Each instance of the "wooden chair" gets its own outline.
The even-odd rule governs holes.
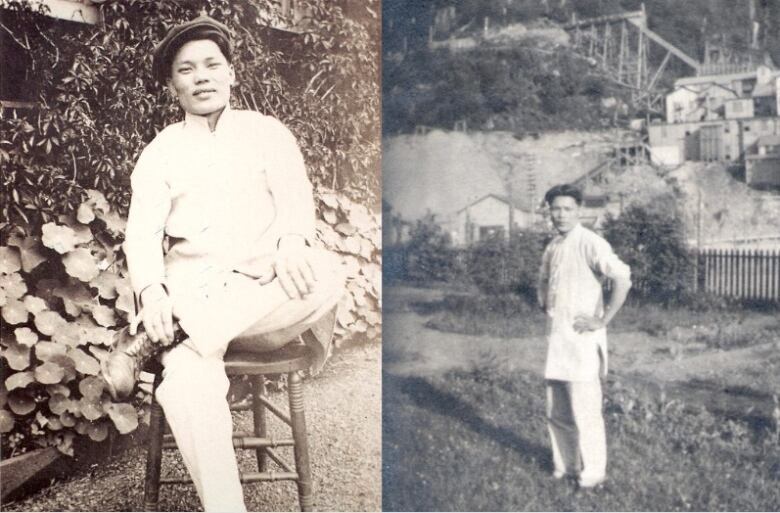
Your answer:
[[[251,384],[251,397],[238,403],[231,404],[231,411],[251,410],[253,414],[253,433],[233,433],[234,448],[256,451],[258,472],[241,472],[240,478],[242,483],[290,480],[297,482],[298,495],[301,511],[311,511],[313,506],[312,482],[305,421],[301,372],[311,367],[315,353],[306,343],[292,343],[275,351],[266,353],[228,352],[224,358],[227,376],[249,376]],[[177,449],[173,436],[165,433],[166,422],[162,408],[155,399],[152,400],[144,497],[145,511],[158,511],[159,485],[170,484],[191,483],[189,476],[161,477],[161,465],[163,450]],[[288,387],[289,415],[270,401],[266,394],[265,375],[288,374]],[[291,438],[276,439],[267,435],[267,411],[291,427]],[[289,446],[293,447],[294,467],[290,466],[275,449]],[[161,369],[155,369],[154,391],[163,379]],[[311,329],[300,336],[304,342],[315,336]],[[276,471],[269,468],[269,460],[275,463],[282,471]]]

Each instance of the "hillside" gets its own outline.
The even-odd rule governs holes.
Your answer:
[[[505,132],[448,132],[436,130],[424,135],[403,135],[386,137],[383,142],[384,198],[398,214],[409,220],[419,219],[429,211],[442,219],[487,194],[506,194],[500,177],[507,171],[504,159],[517,159],[518,153],[536,157],[536,202],[551,185],[573,181],[607,157],[615,131],[573,131],[545,133],[519,140]],[[778,195],[753,190],[731,175],[724,165],[716,163],[689,162],[671,171],[646,165],[614,170],[604,175],[604,187],[614,199],[622,196],[624,207],[634,203],[646,204],[670,197],[682,206],[687,234],[692,241],[696,235],[699,194],[702,200],[702,238],[705,243],[737,238],[775,236],[780,233],[780,199]],[[516,199],[527,209],[531,202],[526,173],[518,172],[515,182]],[[610,210],[617,214],[616,205],[612,204]]]
[[[633,117],[643,117],[648,113],[629,109],[626,90],[607,80],[598,70],[567,50],[561,27],[574,16],[585,18],[640,9],[643,2],[646,8],[649,28],[696,60],[703,61],[705,43],[716,44],[737,53],[746,51],[754,41],[780,64],[780,1],[743,0],[568,0],[439,0],[432,2],[418,2],[410,0],[388,0],[383,4],[384,20],[383,109],[385,134],[412,131],[417,124],[451,129],[456,121],[465,120],[470,128],[526,132],[544,130],[589,129],[622,126]],[[691,70],[671,62],[661,84],[667,88],[675,78],[689,74]],[[665,50],[651,47],[649,59],[656,66],[664,59]],[[608,98],[617,98],[613,109],[605,109],[601,101]],[[466,52],[451,52],[444,49],[454,47],[470,49]],[[439,50],[429,50],[430,37]],[[455,7],[445,12],[440,8]]]

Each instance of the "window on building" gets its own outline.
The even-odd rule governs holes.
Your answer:
[[[749,132],[750,130],[750,126],[751,125],[748,124],[744,125],[744,130],[745,132]]]

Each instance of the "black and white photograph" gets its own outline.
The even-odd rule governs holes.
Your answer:
[[[383,510],[394,511],[777,511],[780,507],[780,314],[780,2],[761,0],[446,0],[437,1],[383,0],[383,146]]]
[[[0,305],[2,312],[0,407],[2,506],[3,511],[376,511],[381,509],[381,22],[379,0],[1,0],[0,5],[0,160],[2,171],[0,235]]]

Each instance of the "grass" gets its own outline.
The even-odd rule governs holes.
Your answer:
[[[544,412],[544,393],[542,380],[526,374],[505,375],[491,368],[473,372],[457,371],[438,377],[400,377],[385,373],[383,388],[383,510],[420,510],[645,511],[776,511],[780,509],[780,444],[776,423],[768,429],[744,419],[731,419],[715,416],[702,408],[673,401],[643,402],[633,390],[609,383],[605,389],[609,460],[608,483],[598,491],[579,491],[573,482],[553,480]]]
[[[704,309],[681,307],[668,307],[651,303],[628,302],[609,326],[612,333],[636,331],[659,337],[670,337],[682,342],[700,342],[711,348],[731,349],[780,340],[780,319],[773,310],[752,309],[734,306],[730,308]],[[545,314],[520,296],[512,295],[495,296],[479,294],[447,294],[441,299],[412,302],[411,308],[419,314],[429,316],[426,327],[440,331],[472,335],[485,335],[503,338],[542,336],[545,332]]]

